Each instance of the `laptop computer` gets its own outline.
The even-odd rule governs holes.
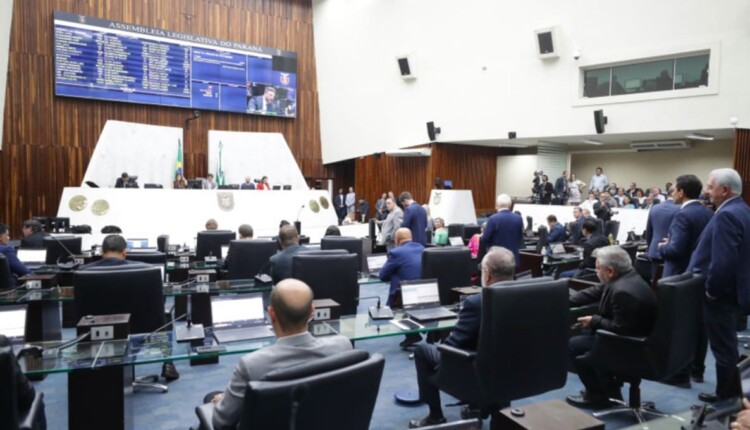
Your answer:
[[[387,254],[380,254],[376,255],[371,255],[367,256],[367,264],[369,276],[378,277],[381,269],[385,264],[388,258]]]
[[[128,250],[133,249],[137,249],[148,248],[148,239],[142,238],[136,238],[132,239],[128,239],[126,240],[127,248]]]
[[[21,308],[5,309],[0,312],[0,333],[4,335],[12,342],[19,342],[23,341],[25,334],[26,308],[25,306]]]
[[[229,245],[222,245],[221,248],[221,257],[222,259],[226,259],[229,252]]]
[[[46,257],[46,249],[17,249],[17,256],[20,261],[27,265],[43,265],[45,261]]]
[[[463,247],[464,246],[464,242],[462,237],[455,236],[457,237],[451,237],[449,238],[449,242],[451,246],[459,246]]]
[[[404,312],[411,318],[420,322],[454,318],[458,317],[456,313],[441,307],[437,279],[420,279],[422,280],[406,281],[401,282],[401,292]]]
[[[576,252],[570,253],[566,252],[564,245],[561,243],[557,243],[555,244],[551,244],[551,252],[550,257],[557,259],[576,259],[580,257]]]
[[[220,344],[231,342],[273,337],[274,333],[265,318],[262,293],[256,293],[238,296],[214,296],[211,300],[211,305],[213,325],[213,336]]]

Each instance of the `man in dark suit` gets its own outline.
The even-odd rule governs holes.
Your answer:
[[[560,273],[559,277],[578,277],[585,273],[586,269],[592,269],[596,267],[596,259],[594,255],[594,250],[610,245],[609,240],[602,235],[597,233],[597,223],[593,220],[586,220],[583,224],[581,230],[583,236],[585,240],[582,244],[583,252],[583,258],[578,269],[569,270]]]
[[[127,250],[127,244],[124,238],[119,235],[113,234],[105,237],[102,243],[102,254],[101,259],[80,267],[78,270],[85,270],[102,267],[114,267],[144,263],[126,260]]]
[[[426,244],[426,238],[425,233],[427,226],[427,214],[425,209],[414,200],[410,192],[406,191],[400,194],[399,201],[404,205],[404,214],[401,227],[407,228],[411,230],[413,241],[422,245]]]
[[[625,336],[647,336],[651,331],[656,321],[657,309],[657,301],[649,286],[632,267],[631,260],[627,252],[619,246],[614,245],[596,249],[596,271],[601,284],[587,288],[570,296],[570,307],[578,307],[599,302],[597,315],[580,317],[578,321],[584,329],[590,329],[584,334],[572,337],[569,341],[569,357],[585,388],[581,395],[567,396],[566,401],[575,406],[594,408],[603,408],[609,405],[609,398],[622,399],[619,382],[611,375],[604,374],[598,371],[595,363],[581,360],[581,356],[587,354],[593,346],[596,330],[601,329]]]
[[[276,91],[274,87],[269,85],[265,87],[263,96],[256,96],[248,98],[247,112],[261,112],[273,114],[278,113],[278,106],[274,99],[275,99]]]
[[[357,221],[364,223],[367,222],[369,215],[369,203],[365,200],[364,196],[360,196],[359,201],[357,208]]]
[[[419,389],[420,400],[429,406],[429,415],[419,420],[412,420],[408,428],[417,428],[447,422],[442,413],[439,389],[433,384],[432,377],[437,373],[440,363],[440,353],[436,346],[431,344],[420,344],[415,351],[415,364]],[[455,326],[450,335],[443,343],[458,348],[470,350],[476,350],[478,341],[481,317],[482,298],[480,293],[469,297],[464,301]],[[484,257],[481,264],[481,279],[483,287],[492,286],[504,281],[512,280],[516,264],[513,253],[506,249],[499,247],[492,247]]]
[[[422,254],[425,246],[413,241],[411,230],[401,227],[394,234],[396,247],[389,251],[387,260],[379,272],[379,277],[382,281],[386,282],[390,281],[390,288],[387,303],[388,306],[400,306],[400,287],[401,281],[418,279],[421,275],[421,270]]]
[[[43,242],[44,238],[49,235],[43,231],[43,226],[39,221],[32,219],[23,222],[22,231],[24,237],[21,241],[21,248],[44,248]]]
[[[0,254],[4,255],[8,263],[10,271],[10,277],[9,284],[11,287],[15,286],[18,278],[31,273],[29,269],[18,259],[15,248],[6,244],[10,241],[9,229],[7,225],[0,224]]]
[[[340,188],[337,194],[334,199],[334,206],[338,219],[338,224],[341,225],[343,220],[346,215],[347,211],[345,200],[345,196],[342,189]]]
[[[599,200],[594,203],[592,208],[596,217],[597,217],[606,223],[607,221],[611,220],[613,213],[612,208],[616,206],[616,201],[612,199],[608,192],[601,192],[599,198]]]
[[[645,238],[648,245],[647,255],[651,260],[651,278],[654,279],[657,274],[659,264],[663,264],[662,256],[659,250],[658,245],[667,235],[673,219],[681,207],[671,202],[667,201],[662,204],[658,204],[651,207],[648,214]]]
[[[245,182],[240,185],[240,189],[247,190],[255,190],[256,188],[255,184],[251,181],[253,180],[249,176],[245,178]]]
[[[664,261],[664,268],[663,277],[680,274],[686,271],[692,254],[704,229],[713,216],[713,212],[698,201],[703,188],[702,182],[695,175],[684,175],[677,178],[672,195],[675,204],[680,205],[680,209],[674,217],[670,226],[668,237],[658,244],[659,250]],[[691,376],[697,382],[703,382],[708,342],[703,319],[702,311],[699,315],[695,315],[695,335],[698,340],[692,365],[670,379],[663,382],[689,389]]]
[[[552,184],[548,182],[548,175],[542,175],[542,180],[538,187],[540,195],[540,203],[546,205],[550,204],[553,196],[555,192],[555,190]]]
[[[278,240],[282,248],[282,250],[270,258],[270,268],[274,284],[284,279],[292,278],[292,258],[296,254],[307,250],[299,244],[299,235],[296,229],[293,225],[285,225],[280,228]]]
[[[568,197],[568,176],[567,171],[563,171],[561,177],[557,178],[554,186],[554,190],[555,194],[559,200],[559,205],[565,205]]]
[[[715,394],[702,393],[699,398],[704,401],[722,400],[741,395],[741,390],[736,381],[736,365],[739,359],[736,331],[736,322],[741,311],[746,314],[750,307],[750,242],[750,208],[742,199],[742,179],[734,169],[716,169],[709,176],[707,189],[713,203],[718,206],[716,213],[703,231],[689,264],[688,270],[706,274],[704,315],[709,344],[716,360],[716,373],[717,385]]]
[[[127,172],[123,172],[120,178],[117,178],[115,186],[115,188],[125,188],[126,186],[130,180],[129,176]]]
[[[513,253],[516,264],[520,264],[519,248],[523,242],[523,220],[520,215],[511,212],[512,202],[511,198],[506,194],[499,194],[496,200],[496,205],[497,213],[491,216],[485,225],[485,229],[480,239],[480,257],[482,253],[481,249],[488,249],[494,246],[504,247]]]
[[[558,222],[556,216],[551,214],[547,218],[548,228],[549,226],[548,240],[547,238],[548,243],[561,243],[565,241],[567,237],[567,233],[564,226]]]
[[[28,411],[32,404],[35,397],[35,390],[21,370],[15,358],[11,360],[12,364],[16,388],[17,409],[19,416],[24,416]],[[9,340],[5,336],[0,334],[0,348],[5,349],[7,348],[11,354],[13,353],[12,346]],[[2,388],[7,390],[7,387]]]

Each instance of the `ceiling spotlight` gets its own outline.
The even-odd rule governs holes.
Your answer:
[[[715,139],[714,136],[696,133],[691,133],[684,136],[687,138],[693,140],[708,141],[712,141]]]
[[[729,121],[732,126],[736,126],[737,125],[739,120],[738,119],[738,118],[734,116],[730,118]]]
[[[580,142],[587,144],[594,145],[603,145],[603,142],[591,139],[584,139]]]

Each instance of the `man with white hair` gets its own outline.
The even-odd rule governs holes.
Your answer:
[[[566,396],[566,401],[575,406],[591,408],[604,408],[609,406],[609,398],[622,399],[620,384],[613,376],[600,373],[597,369],[595,363],[580,359],[593,348],[596,330],[601,329],[625,336],[644,336],[649,335],[656,321],[657,309],[656,299],[649,286],[633,268],[629,254],[617,244],[596,249],[596,271],[601,284],[587,288],[570,296],[570,307],[579,307],[599,302],[597,315],[580,317],[578,321],[586,331],[581,335],[572,337],[569,341],[569,358],[586,389],[579,395]]]
[[[480,249],[488,249],[494,246],[503,247],[513,252],[517,266],[520,262],[519,247],[523,242],[523,220],[520,215],[516,214],[511,211],[512,201],[509,195],[505,194],[501,194],[497,196],[496,205],[497,213],[491,216],[485,225],[485,230],[480,240]],[[482,254],[480,250],[480,258]]]
[[[750,311],[750,252],[750,208],[742,199],[742,180],[737,171],[727,168],[713,170],[708,177],[707,193],[718,209],[705,228],[691,257],[687,271],[706,274],[704,313],[704,318],[710,346],[716,360],[716,376],[717,384],[715,394],[701,393],[698,398],[703,401],[712,402],[742,395],[740,388],[736,383],[736,365],[739,360],[738,347],[736,335],[736,323],[739,313]]]

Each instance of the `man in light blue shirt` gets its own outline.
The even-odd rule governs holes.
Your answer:
[[[590,190],[598,190],[600,193],[606,190],[609,183],[607,176],[603,174],[603,170],[600,166],[595,169],[595,173],[592,177],[590,183]]]

